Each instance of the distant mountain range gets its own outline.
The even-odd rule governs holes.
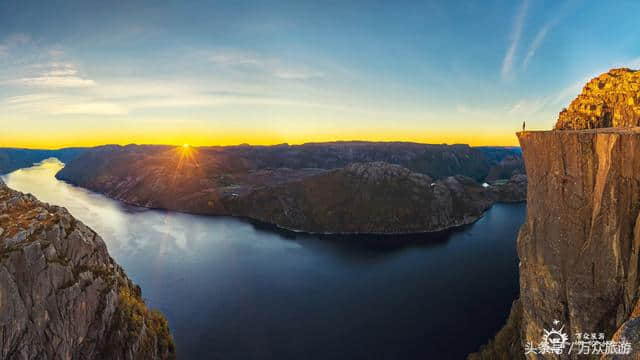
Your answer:
[[[61,162],[65,163],[69,162],[87,149],[85,148],[65,148],[57,150],[43,150],[14,148],[0,148],[0,174],[3,174],[11,172],[21,168],[28,167],[45,159],[53,157],[58,158]]]
[[[247,217],[291,229],[312,232],[347,233],[394,233],[434,231],[473,222],[495,201],[524,201],[526,196],[526,178],[519,148],[485,147],[471,147],[467,145],[436,145],[411,143],[333,142],[298,145],[203,147],[183,147],[150,145],[104,146],[87,149],[76,149],[63,155],[67,156],[66,166],[57,174],[57,178],[134,205],[203,214]],[[44,156],[57,156],[44,152],[30,157],[28,161]],[[492,184],[482,186],[483,181]]]

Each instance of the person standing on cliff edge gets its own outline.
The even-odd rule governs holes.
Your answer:
[[[522,131],[525,132],[526,124],[525,122],[527,121],[523,121],[522,126]]]

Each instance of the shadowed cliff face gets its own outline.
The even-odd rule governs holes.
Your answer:
[[[632,313],[638,299],[638,253],[640,245],[640,133],[631,130],[608,129],[604,130],[529,132],[518,134],[523,152],[528,178],[527,218],[519,233],[518,242],[522,314],[521,334],[523,342],[539,343],[544,329],[551,329],[555,318],[563,322],[568,333],[605,332],[608,339],[624,324],[620,332],[638,335],[640,327],[637,323],[628,321],[640,312]],[[635,351],[640,350],[640,343],[634,343]]]
[[[140,288],[131,282],[109,255],[102,239],[93,231],[72,217],[65,209],[40,202],[33,197],[9,189],[0,181],[0,325],[0,359],[175,359],[174,347],[165,318],[160,313],[147,309],[141,297]]]
[[[621,69],[613,69],[606,73],[602,74],[588,82],[576,99],[572,101],[568,108],[560,112],[558,120],[555,126],[556,130],[585,129],[616,127],[631,127],[640,126],[640,72],[623,68]]]
[[[401,166],[378,162],[374,163],[355,163],[346,167],[276,187],[259,189],[230,203],[233,213],[247,216],[287,228],[316,232],[334,232],[353,233],[362,232],[385,233],[398,233],[436,231],[473,222],[493,203],[483,188],[471,179],[463,176],[449,177],[436,181],[425,175],[412,172]]]

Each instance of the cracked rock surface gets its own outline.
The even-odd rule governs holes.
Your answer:
[[[640,125],[640,72],[625,68],[613,69],[594,78],[585,85],[582,91],[571,103],[568,108],[560,112],[555,129],[560,130],[570,130],[615,127],[635,127]]]
[[[147,309],[141,297],[140,288],[129,280],[122,269],[109,255],[104,242],[94,231],[72,217],[66,209],[40,202],[34,196],[11,190],[0,181],[0,359],[175,359],[175,350],[166,319],[158,312]]]
[[[522,343],[538,343],[545,329],[550,329],[555,319],[561,321],[569,334],[604,332],[607,338],[624,336],[634,343],[633,349],[640,353],[640,325],[637,319],[640,278],[638,273],[640,244],[640,133],[624,129],[598,129],[596,130],[529,132],[519,134],[529,179],[528,188],[527,217],[518,237],[518,252],[520,260],[520,301],[522,306],[521,327]]]

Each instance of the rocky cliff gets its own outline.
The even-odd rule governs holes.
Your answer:
[[[633,355],[624,359],[640,359],[639,253],[640,249],[640,132],[633,129],[608,129],[526,132],[518,134],[529,180],[527,194],[527,218],[520,231],[517,242],[520,265],[520,298],[514,305],[507,324],[490,344],[482,348],[480,353],[471,355],[470,359],[515,359],[524,357],[524,345],[528,343],[536,346],[542,341],[545,331],[556,327],[554,321],[559,320],[572,341],[580,333],[604,333],[606,339],[625,339],[631,342]],[[566,349],[563,356],[532,354],[527,355],[530,359],[600,358],[600,355],[590,357],[578,354],[576,349],[569,357]]]
[[[610,127],[634,127],[640,125],[640,72],[624,68],[619,69],[613,69],[606,73],[602,74],[588,82],[576,99],[572,101],[568,108],[561,111],[555,128],[559,130],[603,128]]]
[[[527,210],[527,218],[519,233],[518,242],[522,313],[521,335],[523,342],[538,343],[544,329],[551,329],[555,319],[560,320],[569,334],[604,332],[609,339],[631,316],[638,300],[638,253],[640,246],[640,134],[632,130],[614,129],[552,132],[528,132],[519,134],[529,180]],[[640,342],[634,345],[640,352]],[[635,331],[640,330],[635,323]]]
[[[0,359],[175,359],[174,345],[165,318],[158,312],[149,310],[142,301],[140,288],[129,280],[122,269],[111,258],[103,241],[96,233],[72,217],[65,209],[40,202],[31,195],[25,195],[8,188],[0,181]]]

